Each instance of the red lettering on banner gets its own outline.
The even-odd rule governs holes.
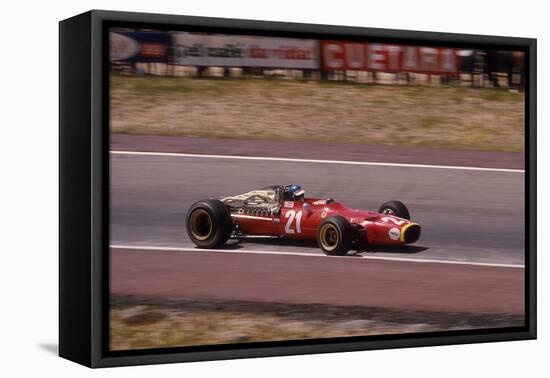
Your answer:
[[[400,66],[402,57],[402,48],[401,46],[391,45],[386,45],[387,55],[388,64],[387,67],[392,71],[396,71],[400,70]]]
[[[417,49],[416,47],[408,46],[407,46],[403,49],[405,49],[403,60],[401,67],[402,70],[407,71],[418,71],[419,69]]]
[[[256,46],[252,46],[248,51],[248,57],[256,59],[268,59],[273,58],[273,59],[296,60],[304,60],[311,59],[311,55],[309,51],[305,49],[296,48],[292,47],[284,47],[276,49],[269,49],[261,48]]]
[[[329,43],[323,43],[323,59],[325,67],[329,70],[335,70],[344,68],[344,52],[342,43],[333,43],[327,42]]]
[[[345,45],[345,50],[346,68],[352,70],[356,70],[361,69],[365,67],[365,46],[362,44],[357,44],[351,43]]]
[[[456,71],[457,67],[456,62],[456,51],[453,49],[443,49],[442,52],[441,56],[442,60],[441,62],[441,66],[443,70],[448,72],[452,72]]]
[[[165,46],[159,43],[155,43],[143,42],[141,45],[141,55],[148,58],[163,57],[165,54]]]
[[[420,49],[421,63],[421,67],[422,71],[433,72],[438,72],[438,53],[437,49],[431,48],[422,47]]]
[[[249,57],[254,58],[260,58],[264,59],[267,58],[266,50],[259,47],[254,46],[250,48],[248,53]]]
[[[379,44],[369,44],[368,47],[369,55],[368,64],[368,68],[372,70],[378,71],[386,69],[386,62],[385,55],[384,46]]]
[[[349,42],[337,41],[322,41],[321,45],[323,61],[322,69],[326,71],[341,70],[354,70],[392,72],[412,72],[436,74],[457,73],[456,58],[456,50],[447,48],[413,46],[389,44]]]

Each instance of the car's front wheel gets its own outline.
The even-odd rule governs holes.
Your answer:
[[[393,200],[395,201],[390,201],[383,204],[379,208],[378,212],[383,214],[397,216],[397,217],[409,220],[411,219],[409,211],[405,205],[401,201]]]
[[[322,221],[318,228],[317,237],[318,245],[325,254],[329,255],[342,256],[347,254],[351,246],[352,240],[352,228],[347,219],[341,216],[331,216]]]
[[[215,248],[220,246],[225,243],[232,233],[233,225],[230,212],[226,205],[218,200],[211,199],[196,202],[192,204],[187,213],[187,220],[186,225],[187,233],[192,242],[200,248]]]

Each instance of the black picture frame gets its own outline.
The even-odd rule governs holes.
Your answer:
[[[59,22],[59,85],[59,115],[60,119],[59,154],[60,184],[59,201],[59,356],[90,367],[101,367],[304,354],[471,343],[534,339],[536,333],[536,39],[396,30],[275,22],[93,10]],[[366,38],[387,41],[432,45],[485,47],[520,50],[526,52],[525,92],[526,96],[525,113],[526,128],[525,139],[525,244],[525,305],[526,327],[363,337],[173,348],[113,352],[108,350],[109,266],[109,177],[108,55],[108,30],[110,26],[171,30],[185,29],[216,32],[279,36],[357,39]]]

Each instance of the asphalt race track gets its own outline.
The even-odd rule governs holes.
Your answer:
[[[293,304],[325,304],[339,306],[366,306],[370,308],[416,311],[497,314],[522,314],[524,310],[524,296],[523,269],[516,268],[396,261],[328,257],[324,258],[290,255],[266,255],[239,253],[156,251],[125,249],[114,249],[112,254],[111,291],[116,294],[169,299],[187,298],[229,300]]]
[[[385,201],[397,199],[403,201],[409,208],[412,218],[423,226],[421,239],[410,248],[387,251],[379,247],[370,247],[363,254],[368,255],[506,264],[524,265],[524,204],[523,173],[377,166],[363,166],[292,162],[218,159],[201,157],[116,155],[112,155],[111,245],[138,246],[193,247],[185,232],[185,216],[188,207],[197,200],[241,193],[272,184],[295,183],[303,185],[307,196],[324,198],[332,197],[350,207],[375,210]],[[244,242],[237,246],[241,249],[273,251],[295,251],[303,253],[323,254],[316,245],[286,245],[279,241],[269,242]]]
[[[206,298],[288,303],[320,303],[457,312],[522,314],[524,307],[524,174],[520,171],[482,170],[322,163],[218,158],[202,156],[138,155],[127,153],[111,153],[111,290],[113,294],[165,297]],[[196,250],[185,233],[185,217],[188,207],[197,200],[241,193],[273,184],[296,183],[304,187],[307,196],[325,198],[332,197],[350,207],[376,210],[385,201],[397,199],[408,205],[413,220],[423,226],[421,239],[411,247],[390,249],[370,246],[359,253],[344,257],[325,257],[315,243],[295,243],[278,241],[232,242],[222,251]]]

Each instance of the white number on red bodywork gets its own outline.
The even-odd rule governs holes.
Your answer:
[[[301,222],[302,212],[301,210],[297,212],[293,210],[290,210],[285,213],[285,218],[289,218],[285,226],[285,232],[288,234],[301,233]],[[292,228],[292,224],[294,220],[296,220],[295,225],[295,229]]]
[[[404,220],[398,220],[394,218],[388,217],[383,217],[380,219],[384,222],[392,222],[397,225],[402,225],[407,222]]]

